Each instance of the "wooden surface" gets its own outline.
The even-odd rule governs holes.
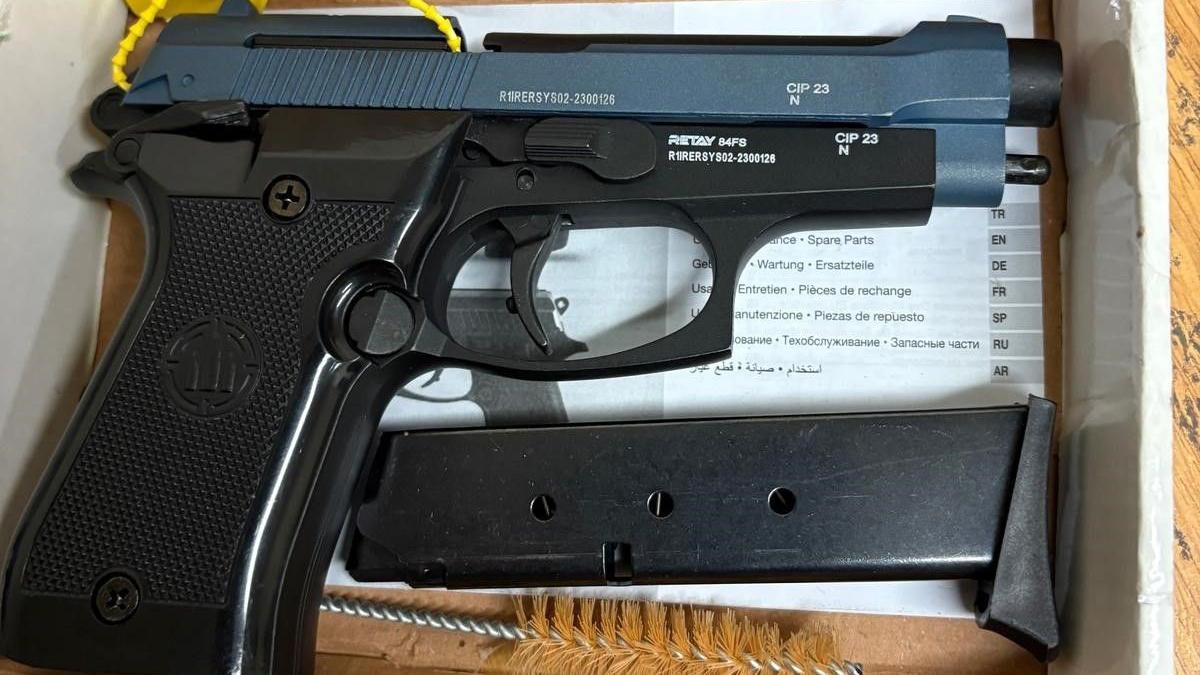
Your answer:
[[[1172,311],[1175,411],[1174,483],[1176,512],[1175,549],[1176,671],[1181,674],[1200,673],[1200,18],[1193,0],[1167,0],[1167,24],[1169,88],[1171,106],[1172,236]]]

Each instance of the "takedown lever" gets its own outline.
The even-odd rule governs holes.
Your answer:
[[[552,354],[553,348],[534,306],[538,279],[548,259],[554,244],[563,226],[570,226],[569,217],[562,215],[531,215],[516,217],[499,218],[500,224],[510,235],[514,242],[510,273],[511,294],[509,309],[518,315],[527,333],[542,352],[548,356]]]

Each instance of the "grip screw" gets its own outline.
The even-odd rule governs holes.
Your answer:
[[[97,588],[93,596],[93,606],[99,618],[106,623],[114,624],[122,622],[130,618],[137,609],[141,597],[137,586],[131,578],[122,574],[116,574],[106,578]]]
[[[282,220],[291,220],[297,218],[307,209],[309,201],[309,191],[304,182],[295,177],[280,177],[273,181],[268,187],[263,196],[264,206],[274,216]]]

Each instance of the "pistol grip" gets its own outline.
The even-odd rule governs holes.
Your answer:
[[[163,671],[207,670],[233,654],[204,654],[221,648],[213,636],[226,631],[239,603],[237,581],[257,547],[255,525],[267,507],[259,488],[271,483],[270,474],[280,472],[283,446],[296,438],[294,410],[305,406],[301,384],[314,384],[325,368],[316,337],[302,326],[300,293],[336,249],[375,240],[382,234],[387,208],[370,204],[320,206],[304,221],[286,225],[272,222],[252,200],[171,199],[164,214],[170,225],[153,229],[148,276],[117,341],[96,376],[67,431],[59,453],[25,521],[8,577],[5,601],[5,654],[49,665],[126,670],[125,649],[141,650],[140,663],[160,663]],[[66,630],[90,652],[85,660],[65,650],[57,663],[45,660]]]
[[[173,132],[143,135],[137,165],[106,184],[97,155],[82,165],[76,182],[133,203],[147,228],[147,261],[141,286],[116,338],[95,374],[24,517],[6,573],[0,651],[18,661],[58,668],[103,671],[197,673],[291,673],[312,670],[318,591],[386,401],[428,359],[407,353],[385,362],[340,351],[330,338],[326,297],[347,275],[393,256],[400,239],[394,215],[403,208],[410,233],[438,215],[429,186],[445,180],[445,156],[453,156],[457,116],[431,121],[426,135],[411,131],[404,147],[382,144],[369,159],[343,158],[341,169],[383,168],[389,181],[376,189],[312,170],[316,153],[295,130],[314,120],[299,113],[294,125],[279,115],[261,142],[205,140]],[[406,169],[430,182],[394,183]],[[299,152],[283,152],[290,133],[299,139]],[[324,126],[311,133],[327,138],[335,132]],[[269,202],[276,191],[285,195],[282,206]],[[309,183],[288,177],[303,172]]]

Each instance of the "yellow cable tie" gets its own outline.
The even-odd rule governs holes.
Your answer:
[[[461,38],[455,31],[450,21],[440,14],[436,7],[423,0],[407,0],[409,6],[417,10],[427,19],[433,22],[440,32],[445,36],[446,42],[451,52],[461,52]]]
[[[168,0],[149,0],[149,4],[137,16],[137,20],[129,28],[124,38],[118,43],[118,47],[111,60],[112,66],[112,78],[115,85],[127,92],[131,87],[125,68],[130,54],[149,26],[166,7]],[[451,22],[447,19],[431,4],[422,0],[407,0],[409,6],[417,10],[427,19],[433,22],[437,28],[445,37],[446,42],[451,52],[461,52],[461,38],[455,31]]]
[[[167,0],[150,0],[150,4],[139,14],[137,19],[128,29],[125,36],[118,44],[117,49],[111,60],[112,66],[112,77],[114,84],[123,90],[128,91],[131,87],[125,68],[129,55],[145,32],[147,28],[155,19],[158,13],[165,8]]]

